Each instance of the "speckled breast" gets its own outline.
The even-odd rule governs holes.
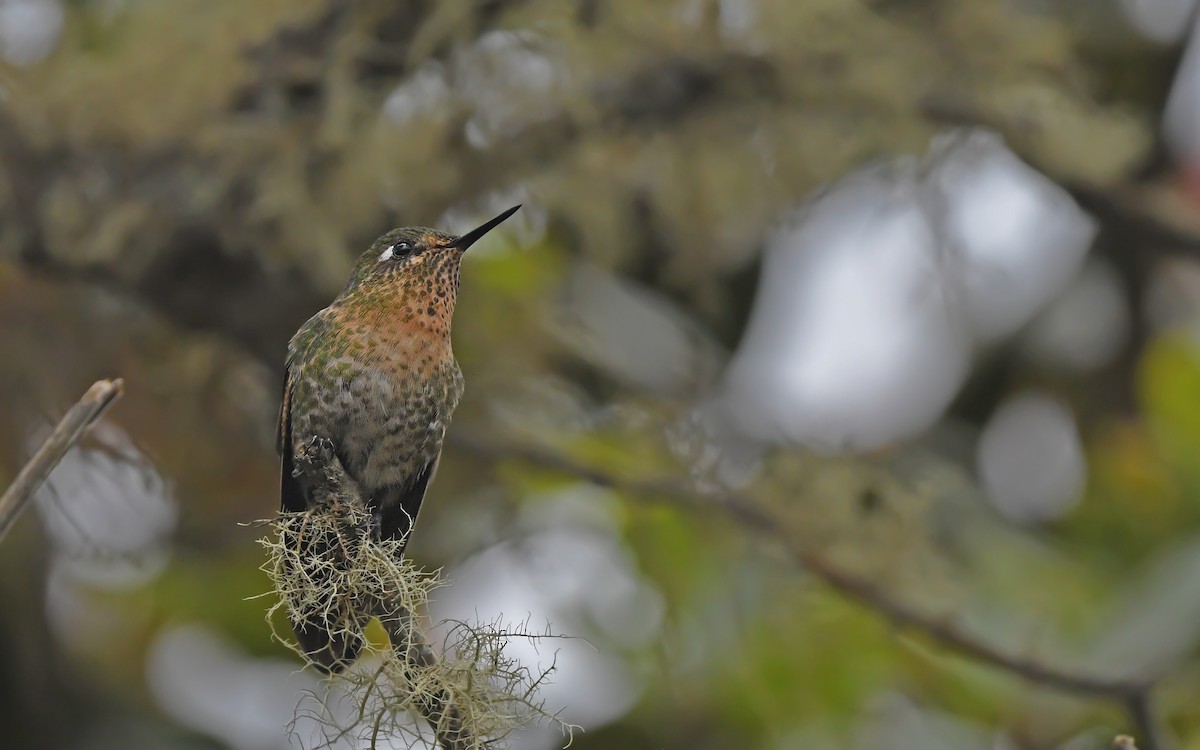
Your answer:
[[[295,422],[294,436],[325,435],[333,440],[346,469],[368,495],[380,488],[395,485],[408,485],[439,455],[449,422],[463,392],[463,377],[453,358],[419,373],[401,366],[391,358],[364,361],[345,355],[321,363],[304,384],[297,384],[297,401],[316,405]]]

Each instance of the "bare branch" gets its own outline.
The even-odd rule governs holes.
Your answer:
[[[1142,741],[1142,750],[1163,750],[1163,744],[1148,701],[1155,680],[1114,679],[1077,673],[1005,652],[956,627],[953,623],[925,613],[893,597],[867,579],[843,569],[787,532],[786,524],[748,496],[732,493],[706,495],[698,493],[678,481],[627,479],[534,446],[497,444],[466,436],[460,431],[454,439],[455,445],[490,460],[515,459],[627,493],[692,510],[717,510],[743,527],[771,540],[785,549],[793,561],[839,593],[904,628],[910,629],[957,653],[1029,681],[1068,693],[1113,700],[1125,706]]]
[[[73,406],[60,421],[50,435],[22,469],[0,499],[0,543],[54,468],[62,459],[67,452],[123,393],[123,380],[99,380],[91,386],[78,403]]]

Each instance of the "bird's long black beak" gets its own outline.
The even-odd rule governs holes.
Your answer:
[[[464,251],[486,234],[507,219],[522,206],[518,205],[509,209],[475,229],[459,237],[449,244],[450,247],[454,247]]]

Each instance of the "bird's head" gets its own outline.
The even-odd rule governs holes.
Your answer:
[[[520,209],[518,204],[473,230],[460,236],[451,235],[426,227],[409,227],[393,229],[379,237],[357,261],[343,295],[368,287],[382,289],[398,286],[411,288],[424,287],[434,293],[457,290],[459,269],[463,253],[474,243]]]

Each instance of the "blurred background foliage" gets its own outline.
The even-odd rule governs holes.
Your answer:
[[[280,748],[305,744],[283,733],[302,692],[317,685],[268,634],[255,527],[278,503],[273,429],[288,336],[338,292],[357,253],[389,226],[427,223],[458,231],[518,201],[526,207],[465,263],[454,341],[469,387],[410,554],[455,581],[434,603],[430,617],[505,618],[579,637],[523,658],[559,661],[546,706],[587,730],[574,739],[583,748],[1104,748],[1118,731],[1157,731],[1141,747],[1200,748],[1200,470],[1200,45],[1189,43],[1196,15],[1184,0],[387,0],[0,0],[0,486],[6,486],[55,417],[98,377],[124,377],[127,394],[83,448],[72,452],[0,554],[0,746],[15,748]],[[933,633],[899,627],[887,601],[1021,662],[1092,678],[1155,680],[1148,721],[1123,698],[1060,689],[964,655]],[[770,518],[769,531],[722,510],[723,491]],[[514,747],[559,747],[555,730],[532,728]],[[831,584],[830,571],[870,583],[869,592]]]

